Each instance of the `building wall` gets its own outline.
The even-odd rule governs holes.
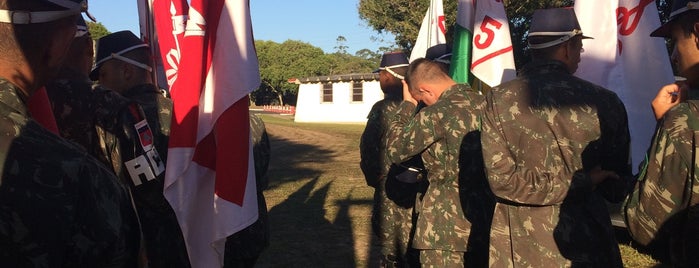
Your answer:
[[[323,85],[320,83],[313,83],[301,84],[299,88],[298,95],[295,118],[295,122],[352,123],[366,123],[367,116],[373,104],[382,99],[383,95],[378,81],[363,82],[363,101],[359,102],[352,102],[352,82],[339,82],[333,83],[333,102],[322,102],[322,93]]]

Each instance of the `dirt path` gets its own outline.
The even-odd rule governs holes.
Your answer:
[[[270,245],[260,258],[256,267],[374,267],[377,249],[370,228],[371,208],[373,189],[365,185],[359,166],[358,137],[349,137],[339,134],[332,134],[290,126],[277,125],[266,123],[272,146],[272,158],[270,162],[269,176],[270,186],[265,192],[270,221]]]

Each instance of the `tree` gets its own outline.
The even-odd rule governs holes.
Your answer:
[[[366,22],[380,34],[386,32],[393,34],[399,47],[405,50],[410,51],[414,45],[421,23],[430,4],[430,0],[410,1],[378,0],[360,0],[358,7],[359,17]],[[456,14],[456,1],[444,1],[444,11],[447,23],[449,21],[448,28],[453,28]],[[448,41],[451,40],[451,36],[447,36]]]
[[[341,35],[336,38],[337,45],[334,48],[336,49],[336,53],[344,54],[348,54],[347,53],[348,46],[346,45],[347,39],[343,36]]]
[[[262,97],[263,99],[256,99],[255,103],[269,103],[264,98],[271,94],[276,97],[279,104],[282,105],[285,103],[284,96],[290,95],[295,96],[299,86],[288,82],[288,79],[293,78],[327,75],[330,69],[329,61],[322,49],[300,41],[288,40],[280,44],[272,41],[255,41],[259,63],[262,82],[260,88],[252,95],[255,99]]]
[[[88,30],[93,40],[96,40],[102,37],[111,33],[103,24],[99,22],[95,22],[87,21]]]
[[[370,0],[360,0],[358,8],[360,18],[379,33],[389,32],[396,36],[396,42],[403,50],[410,51],[417,36],[421,22],[429,5],[430,1],[426,0],[414,1]],[[503,0],[509,20],[515,59],[518,68],[529,61],[528,52],[526,48],[526,35],[532,14],[535,9],[573,6],[575,0]],[[443,0],[447,30],[447,42],[451,43],[455,21],[456,5],[456,0]],[[670,12],[671,4],[669,0],[658,0],[656,3],[660,12],[661,20],[665,22]]]

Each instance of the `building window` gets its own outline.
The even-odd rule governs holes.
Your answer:
[[[353,83],[352,98],[352,102],[362,102],[363,100],[363,83],[361,82],[355,82]]]
[[[322,98],[322,102],[326,103],[327,102],[329,103],[333,102],[333,84],[331,83],[325,83],[324,85],[323,83]]]

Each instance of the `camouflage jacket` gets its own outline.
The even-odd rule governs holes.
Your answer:
[[[399,96],[393,96],[387,95],[385,99],[379,101],[373,105],[368,115],[368,120],[360,141],[360,167],[365,177],[367,185],[376,188],[381,180],[387,175],[391,162],[385,157],[386,143],[386,133],[389,126],[389,123],[402,100]]]
[[[0,159],[2,163],[0,189],[0,267],[135,267],[139,243],[138,226],[127,191],[117,180],[115,176],[77,146],[44,129],[28,117],[25,105],[17,88],[5,80],[0,79],[0,133],[3,137],[0,141]]]
[[[516,79],[493,88],[486,97],[487,107],[484,114],[482,140],[483,154],[489,183],[498,200],[493,217],[490,241],[490,267],[557,267],[581,265],[588,267],[622,267],[621,258],[603,196],[614,203],[623,200],[626,187],[623,180],[608,180],[594,188],[586,172],[600,165],[602,169],[614,171],[624,178],[630,178],[629,153],[629,135],[626,111],[620,99],[612,92],[571,75],[562,62],[554,61],[531,62],[524,68]]]
[[[61,136],[67,140],[77,143],[87,150],[89,154],[95,157],[109,167],[110,164],[100,148],[100,144],[95,127],[95,103],[93,100],[92,82],[88,77],[69,70],[64,70],[63,74],[66,78],[54,80],[45,87],[47,91],[57,125]]]
[[[415,105],[409,102],[401,103],[397,112],[391,123],[387,136],[388,149],[387,156],[393,163],[400,163],[420,153],[428,173],[429,186],[420,204],[415,204],[418,216],[413,244],[414,249],[432,249],[452,251],[467,251],[471,223],[467,219],[462,208],[459,193],[459,152],[463,139],[468,133],[478,131],[479,123],[478,117],[484,105],[483,96],[478,94],[467,85],[456,85],[443,92],[436,103],[424,108],[414,116]]]
[[[183,236],[174,211],[163,195],[165,169],[172,102],[164,98],[156,87],[150,84],[135,87],[123,93],[124,101],[106,92],[98,96],[100,111],[98,120],[105,130],[102,137],[108,154],[115,163],[115,170],[123,182],[130,187],[139,218],[146,246],[149,267],[190,267],[187,251]],[[110,114],[117,113],[116,117],[106,117]],[[126,105],[113,105],[119,102]]]
[[[696,147],[699,140],[699,97],[696,91],[691,91],[690,100],[670,109],[657,124],[655,134],[646,159],[642,165],[634,190],[624,206],[625,220],[629,231],[634,240],[651,248],[654,257],[664,262],[670,262],[677,266],[696,267],[699,263],[699,258],[696,254],[699,243],[699,233],[694,226],[699,226],[699,207],[699,181],[697,174],[699,152]]]

